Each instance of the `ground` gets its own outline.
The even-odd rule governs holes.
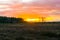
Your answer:
[[[5,24],[1,23],[0,24],[0,40],[60,40],[60,23],[27,23],[13,24],[9,24],[5,23],[7,24],[3,23]]]

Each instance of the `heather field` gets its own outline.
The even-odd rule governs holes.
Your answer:
[[[60,23],[58,22],[49,22],[51,23],[47,22],[49,23],[45,22],[47,23],[23,23],[17,24],[13,24],[5,23],[7,24],[3,23],[5,24],[1,23],[0,24],[0,40],[60,40]]]

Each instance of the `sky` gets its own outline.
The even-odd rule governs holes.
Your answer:
[[[0,0],[0,16],[14,17],[25,18],[23,19],[28,18],[35,18],[46,17],[46,21],[60,21],[60,0]]]

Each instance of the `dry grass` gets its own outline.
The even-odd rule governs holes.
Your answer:
[[[0,24],[0,40],[60,40],[60,23],[57,24],[57,23],[52,24],[50,23],[51,24],[47,23],[42,23],[44,24],[38,23],[33,24],[31,23],[23,23],[19,24]]]

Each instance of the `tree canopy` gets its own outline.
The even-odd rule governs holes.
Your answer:
[[[0,23],[22,23],[24,20],[21,18],[9,17],[4,17],[0,16]]]

